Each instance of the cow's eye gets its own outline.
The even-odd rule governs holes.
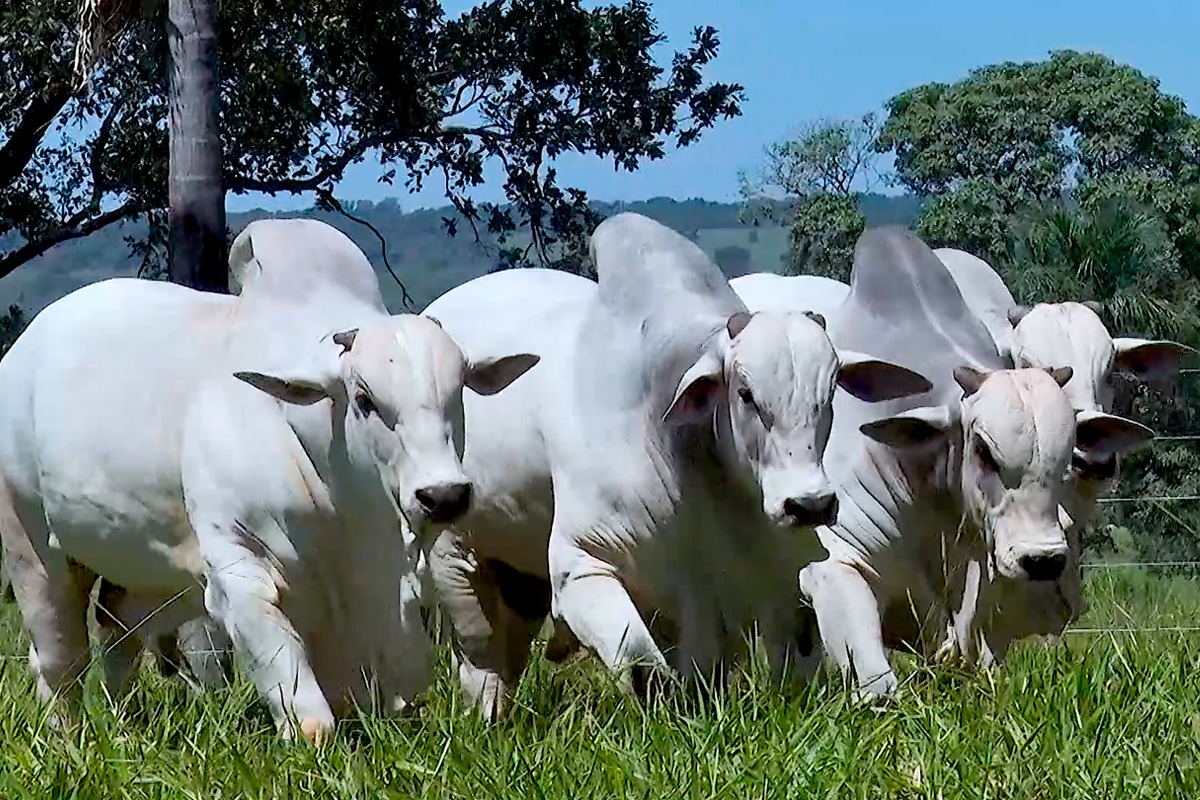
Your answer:
[[[999,467],[989,447],[982,439],[976,438],[975,443],[975,450],[976,456],[979,462],[984,469],[995,474],[999,472]]]
[[[360,413],[364,416],[368,416],[373,413],[377,413],[377,407],[368,395],[364,392],[358,392],[355,398],[356,405]]]
[[[738,395],[743,403],[749,406],[755,406],[755,401],[753,395],[749,388],[743,387],[738,389]]]

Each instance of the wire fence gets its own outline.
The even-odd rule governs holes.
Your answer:
[[[1093,628],[1067,628],[1062,635],[1137,633],[1200,633],[1200,625],[1190,626],[1160,626]],[[1093,562],[1080,564],[1083,570],[1109,570],[1129,568],[1200,568],[1200,560],[1163,560],[1157,561]],[[1097,502],[1101,504],[1113,504],[1143,502],[1167,503],[1200,501],[1200,494],[1184,495],[1159,495],[1098,498]],[[1175,435],[1155,436],[1151,443],[1168,442],[1200,442],[1200,433]],[[28,655],[0,655],[0,661],[28,661]],[[1179,370],[1179,372],[1200,374],[1200,368]],[[124,636],[132,635],[133,631],[127,631]]]

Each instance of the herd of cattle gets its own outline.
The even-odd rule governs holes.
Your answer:
[[[1113,373],[1170,381],[1188,348],[1171,342],[1112,337],[1088,302],[1019,307],[991,267],[963,251],[931,249],[904,229],[871,229],[857,243],[850,286],[823,278],[750,275],[729,281],[694,243],[645,217],[624,213],[602,222],[590,241],[598,281],[540,268],[492,273],[451,290],[419,314],[388,315],[370,262],[346,236],[315,220],[257,220],[236,237],[229,257],[239,296],[212,295],[161,282],[114,278],[73,292],[39,313],[0,364],[0,524],[5,564],[26,629],[39,696],[71,715],[89,656],[88,613],[95,605],[107,691],[119,698],[144,647],[166,655],[191,642],[193,670],[204,659],[199,640],[232,644],[285,737],[325,738],[355,706],[387,714],[409,709],[431,681],[430,612],[446,621],[460,687],[487,720],[505,715],[539,629],[552,619],[551,661],[591,651],[634,692],[730,674],[758,639],[778,680],[808,680],[827,655],[864,696],[891,695],[898,685],[887,652],[900,647],[982,666],[997,664],[1018,638],[1059,633],[1081,613],[1080,530],[1117,474],[1117,458],[1151,439],[1148,428],[1111,413]]]

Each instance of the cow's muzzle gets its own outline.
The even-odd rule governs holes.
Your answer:
[[[1073,455],[1071,465],[1073,470],[1081,479],[1091,481],[1106,481],[1115,477],[1117,472],[1117,457],[1111,454],[1092,457],[1086,455],[1077,450]]]
[[[1051,551],[1046,553],[1028,554],[1020,557],[1018,563],[1031,581],[1055,581],[1063,574],[1067,560],[1067,553]]]
[[[791,497],[784,500],[783,505],[783,510],[790,523],[795,526],[811,527],[821,525],[832,525],[836,520],[838,509],[838,501],[835,493],[831,492],[801,497]]]
[[[418,489],[414,494],[417,503],[429,521],[443,525],[454,522],[463,516],[469,508],[472,494],[472,487],[470,483],[445,483]]]

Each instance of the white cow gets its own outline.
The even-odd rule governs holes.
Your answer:
[[[1076,423],[1069,399],[1059,387],[1071,378],[1071,370],[1006,370],[984,326],[970,313],[947,270],[918,238],[903,229],[876,229],[863,234],[856,249],[851,293],[830,319],[830,337],[838,347],[871,347],[873,352],[929,376],[935,386],[929,395],[869,406],[839,392],[825,466],[840,498],[837,523],[817,529],[831,557],[801,571],[801,591],[812,602],[825,648],[865,694],[891,694],[897,682],[887,658],[887,645],[916,641],[928,655],[945,639],[950,606],[962,593],[965,565],[978,557],[997,581],[1053,580],[1061,572],[1068,547],[1058,510],[1066,490],[1064,479],[1076,441]],[[1079,446],[1089,452],[1123,448],[1121,435],[1104,419],[1079,421]]]
[[[748,308],[754,311],[772,311],[785,312],[810,311],[828,318],[835,314],[850,292],[850,286],[841,282],[827,277],[808,275],[786,276],[770,273],[754,273],[730,279],[729,283]]]
[[[530,641],[549,610],[555,619],[560,643],[575,637],[615,672],[631,671],[629,687],[645,692],[643,665],[692,676],[711,672],[738,650],[745,629],[756,622],[776,635],[775,669],[810,656],[797,645],[795,574],[801,566],[822,554],[811,526],[833,518],[836,504],[821,464],[835,383],[864,399],[890,398],[929,388],[921,375],[851,352],[834,350],[821,325],[805,314],[748,313],[717,268],[693,243],[645,217],[623,213],[601,223],[591,240],[599,284],[561,273],[526,269],[488,275],[454,289],[427,308],[472,358],[513,347],[542,356],[537,370],[502,396],[466,399],[467,446],[463,464],[477,486],[476,505],[451,534],[441,537],[430,561],[439,596],[454,628],[456,662],[464,689],[487,720],[503,715],[528,656]]]
[[[1094,303],[1041,304],[1032,309],[1017,305],[1001,279],[984,261],[962,251],[946,248],[934,251],[952,275],[966,305],[984,325],[1006,366],[1045,368],[1072,366],[1073,376],[1064,387],[1079,418],[1095,420],[1111,411],[1112,373],[1123,372],[1148,380],[1161,380],[1173,374],[1179,357],[1190,349],[1171,342],[1129,338],[1112,339],[1096,315],[1100,307]],[[1082,529],[1093,514],[1097,498],[1109,489],[1117,473],[1116,457],[1105,451],[1075,449],[1064,510],[1072,523],[1067,528],[1069,550],[1067,566],[1058,580],[1017,584],[1010,581],[980,587],[984,563],[970,562],[964,597],[957,602],[956,626],[941,648],[940,657],[963,656],[987,666],[1002,659],[1011,642],[1032,634],[1058,634],[1083,612],[1084,604],[1081,581]],[[750,309],[783,308],[814,310],[832,318],[851,290],[848,285],[816,276],[785,277],[759,273],[729,281]],[[1131,449],[1148,440],[1151,432],[1134,422],[1114,417],[1109,429],[1128,438],[1124,449]],[[958,642],[972,630],[980,641]]]
[[[119,278],[84,287],[39,313],[0,365],[0,535],[31,646],[31,663],[42,699],[78,693],[77,677],[88,661],[85,620],[88,592],[97,575],[121,590],[110,621],[140,634],[119,642],[121,630],[110,630],[104,677],[113,695],[122,692],[142,638],[173,630],[206,610],[228,632],[284,735],[320,739],[354,703],[399,711],[427,685],[428,645],[411,590],[413,547],[422,531],[450,522],[469,507],[471,487],[461,468],[461,388],[496,393],[537,361],[527,354],[470,364],[437,324],[415,315],[388,316],[371,265],[349,239],[325,224],[301,219],[254,222],[234,242],[230,258],[243,289],[239,297],[208,294],[165,283]]]
[[[1010,366],[1048,368],[1070,366],[1074,375],[1064,388],[1079,421],[1095,425],[1107,418],[1107,430],[1124,438],[1119,451],[1124,453],[1149,441],[1153,433],[1142,425],[1113,415],[1113,375],[1120,373],[1161,384],[1176,374],[1180,357],[1192,350],[1174,342],[1128,337],[1112,337],[1098,315],[1100,305],[1091,301],[1038,304],[1032,308],[1018,305],[997,273],[985,261],[960,250],[944,248],[933,251],[952,275],[970,310],[984,322],[998,349]],[[1072,460],[1064,511],[1069,521],[1068,536],[1071,545],[1067,567],[1057,581],[1018,587],[1010,585],[990,586],[982,581],[983,565],[972,565],[965,597],[957,615],[956,634],[944,652],[989,664],[1002,660],[1011,642],[1032,634],[1058,634],[1084,610],[1080,561],[1082,554],[1081,532],[1094,514],[1097,499],[1110,490],[1118,473],[1117,453],[1104,448],[1076,447]],[[972,627],[982,635],[982,640],[961,641]]]

